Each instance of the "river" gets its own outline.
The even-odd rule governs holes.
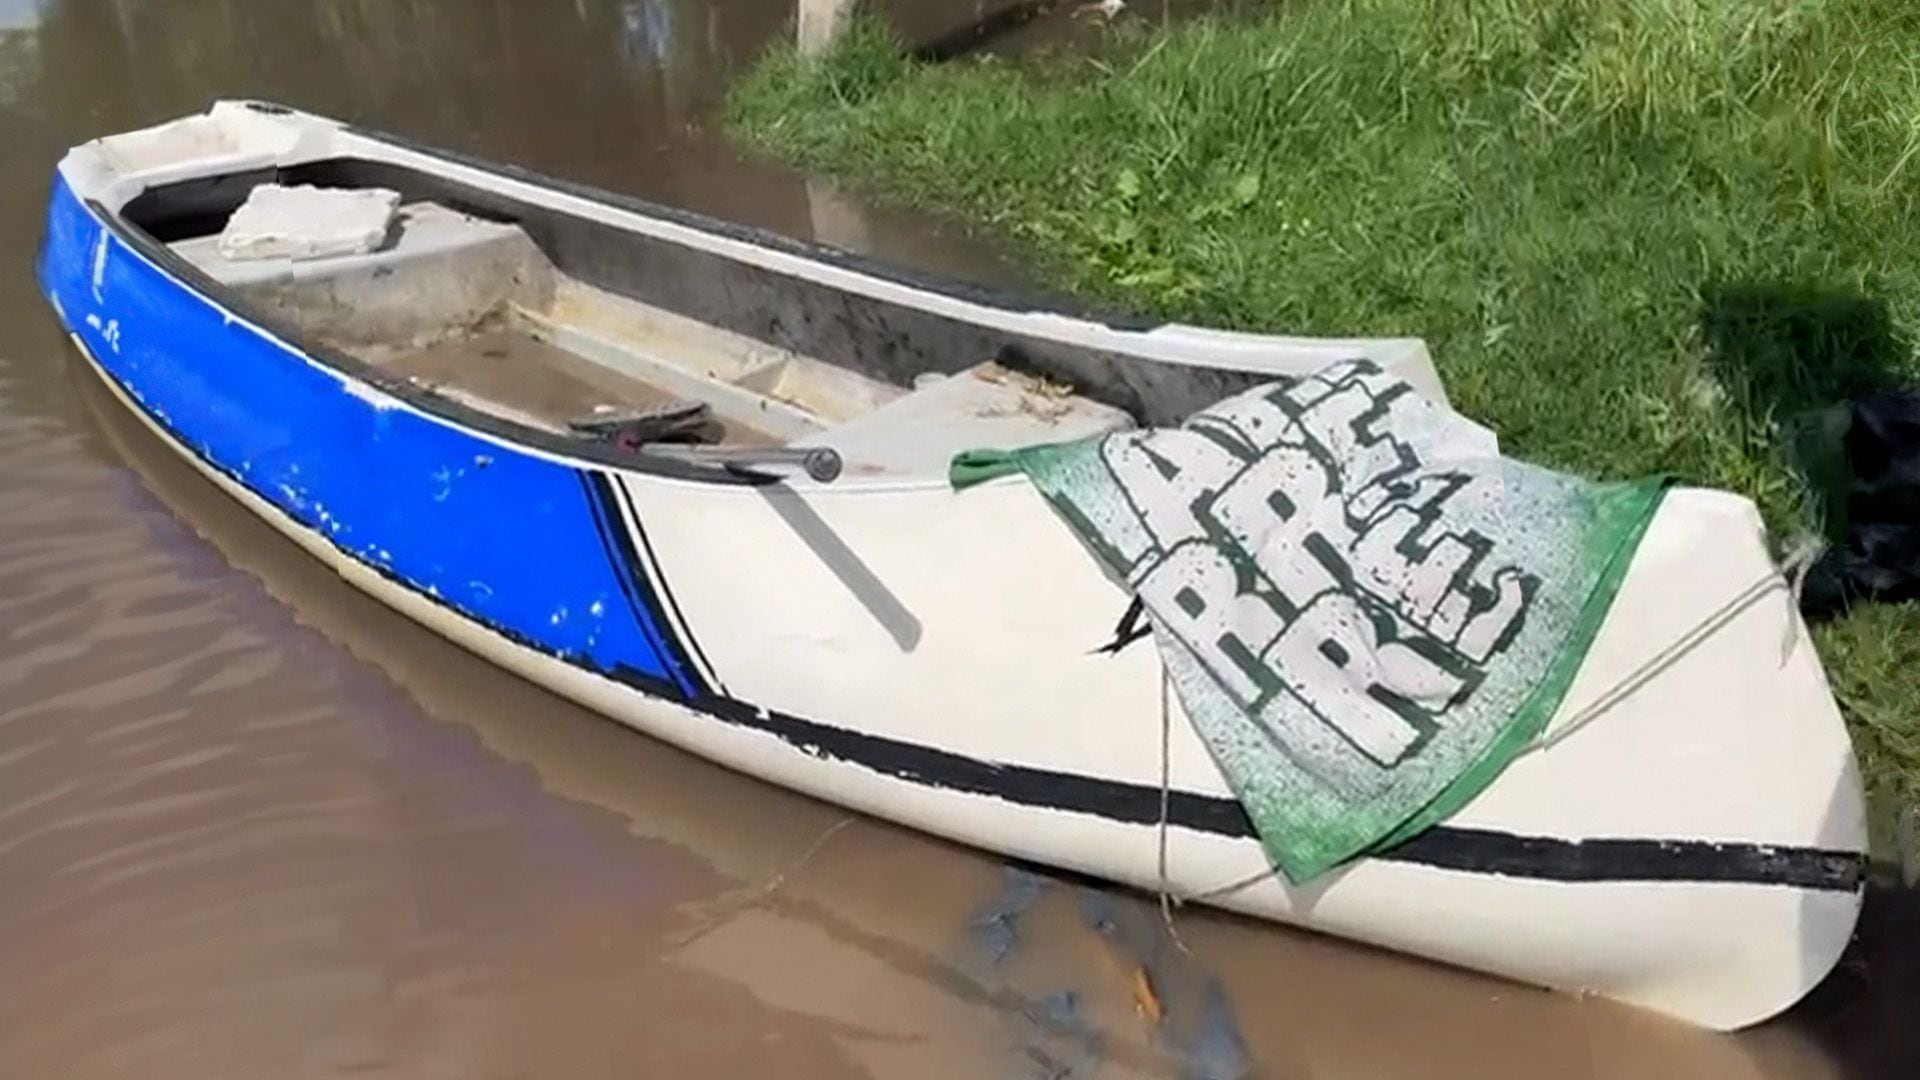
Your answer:
[[[727,82],[795,24],[790,0],[0,0],[0,961],[0,1074],[9,1077],[793,1077],[1462,1077],[1896,1078],[1916,1069],[1914,948],[1868,950],[1787,1019],[1733,1038],[1696,1032],[1620,1007],[1505,984],[1297,932],[1186,910],[1172,943],[1151,900],[1046,877],[738,777],[629,732],[486,665],[354,592],[180,464],[89,380],[37,293],[30,270],[52,167],[67,145],[194,111],[221,95],[275,99],[438,144],[979,281],[1018,273],[999,251],[949,224],[881,209],[817,181],[744,157],[716,131],[711,112]],[[902,0],[889,9],[922,38],[970,18],[965,6]],[[1869,912],[1881,938],[1920,941],[1912,903]]]

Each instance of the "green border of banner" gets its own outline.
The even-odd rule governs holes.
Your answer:
[[[1639,546],[1674,480],[1668,476],[1601,486],[1599,501],[1608,506],[1599,516],[1631,518],[1583,606],[1563,645],[1530,697],[1515,714],[1514,719],[1472,765],[1406,821],[1359,854],[1393,847],[1456,813],[1481,792],[1538,736],[1559,708],[1610,611]]]
[[[1602,535],[1618,530],[1604,563],[1560,649],[1529,696],[1497,736],[1471,764],[1426,803],[1381,838],[1333,856],[1304,863],[1297,857],[1285,858],[1262,837],[1265,851],[1291,882],[1306,882],[1357,858],[1398,845],[1455,814],[1486,789],[1543,731],[1562,703],[1607,618],[1636,553],[1674,478],[1662,476],[1633,481],[1594,485],[1594,531]],[[1012,474],[1031,475],[1036,460],[1078,444],[1057,442],[1007,450],[973,450],[954,456],[948,479],[956,490]],[[1036,484],[1053,509],[1072,516],[1070,507]]]

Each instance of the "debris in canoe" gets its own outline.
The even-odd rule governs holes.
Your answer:
[[[658,407],[625,411],[615,411],[571,421],[568,426],[578,434],[630,448],[658,442],[696,442],[711,441],[713,422],[711,405],[701,401],[679,401]]]

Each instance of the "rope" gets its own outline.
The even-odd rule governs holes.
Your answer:
[[[855,822],[856,818],[851,815],[843,817],[817,837],[815,841],[796,859],[778,872],[758,889],[759,897],[763,899],[770,897],[783,885],[788,876],[803,868],[838,833]]]
[[[1157,842],[1158,899],[1163,922],[1171,939],[1183,954],[1192,955],[1174,923],[1172,910],[1175,900],[1168,873],[1168,831],[1170,812],[1171,685],[1169,674],[1163,662],[1161,669],[1160,785]]]
[[[1796,613],[1800,610],[1805,586],[1811,570],[1827,545],[1816,535],[1804,536],[1791,554],[1781,564],[1781,573],[1788,583],[1792,611]],[[1798,640],[1799,620],[1789,617],[1783,637],[1780,663],[1785,664]]]
[[[722,919],[746,907],[771,900],[788,878],[806,865],[838,834],[857,820],[856,815],[845,815],[822,832],[801,855],[787,864],[758,886],[740,886],[701,902],[687,905],[698,921],[683,931],[668,938],[676,947],[690,945],[720,925]]]
[[[1627,673],[1591,703],[1555,730],[1543,733],[1523,753],[1552,749],[1641,687],[1776,588],[1783,586],[1789,594],[1790,604],[1780,662],[1784,665],[1798,639],[1800,600],[1809,571],[1825,547],[1817,537],[1807,537],[1775,570],[1762,577],[1642,664]],[[1168,873],[1168,836],[1170,797],[1170,749],[1171,733],[1170,678],[1163,664],[1161,682],[1161,738],[1160,799],[1158,827],[1158,896],[1163,920],[1170,935],[1183,952],[1191,954],[1174,925],[1172,910],[1175,905],[1209,902],[1253,886],[1280,874],[1277,865],[1196,894],[1174,892]]]
[[[1778,569],[1763,576],[1661,650],[1630,671],[1557,729],[1545,731],[1523,752],[1552,749],[1645,685],[1776,588],[1784,588],[1789,594],[1790,604],[1780,660],[1784,666],[1798,638],[1798,600],[1807,572],[1822,547],[1817,541],[1803,543]]]
[[[1168,867],[1170,802],[1171,690],[1170,677],[1163,664],[1161,676],[1160,800],[1157,827],[1157,844],[1158,898],[1162,919],[1169,936],[1182,953],[1193,955],[1178,930],[1173,917],[1173,908],[1193,902],[1204,903],[1255,885],[1280,873],[1280,868],[1276,865],[1213,889],[1187,894],[1176,892],[1171,885]]]

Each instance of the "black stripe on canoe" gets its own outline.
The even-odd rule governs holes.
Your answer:
[[[726,688],[720,684],[714,668],[693,636],[688,621],[668,586],[662,563],[654,551],[641,514],[625,481],[616,479],[612,482],[616,495],[626,509],[626,521],[630,522],[639,547],[627,549],[641,555],[645,561],[645,575],[639,580],[642,585],[651,587],[657,608],[671,614],[672,620],[660,625],[662,635],[677,635],[677,642],[683,654],[698,662],[691,679],[696,685],[704,685],[706,694],[726,695]]]
[[[1826,891],[1858,891],[1864,879],[1865,857],[1858,852],[1726,842],[1609,838],[1571,840],[1438,825],[1396,847],[1369,857],[1451,871],[1570,883],[1679,882],[1767,885]],[[704,694],[686,704],[720,721],[762,731],[814,756],[844,761],[909,782],[999,798],[1019,805],[1086,814],[1129,824],[1154,825],[1160,820],[1162,792],[1157,787],[981,760],[947,751],[762,710],[737,700]],[[346,548],[269,501],[271,511],[387,581],[519,645],[654,696],[679,697],[679,686],[630,668],[603,669],[582,657],[561,654],[522,634],[455,606]],[[1233,838],[1253,839],[1257,836],[1241,804],[1229,798],[1176,790],[1167,793],[1167,821],[1172,826]],[[606,476],[583,470],[582,478],[609,554],[626,571],[638,571],[638,558],[620,527]],[[122,386],[126,398],[181,452],[250,492],[248,482],[192,445],[164,418]],[[93,367],[105,378],[120,383],[74,338]],[[648,604],[645,582],[636,580],[642,605]]]
[[[579,474],[600,540],[645,637],[660,651],[662,662],[677,670],[694,699],[706,699],[713,693],[666,618],[661,599],[647,580],[639,553],[624,522],[614,479],[596,470],[581,470]],[[648,683],[648,692],[659,692],[651,679]],[[577,664],[572,658],[561,657]]]
[[[1569,883],[1676,882],[1775,885],[1826,891],[1855,891],[1864,879],[1864,857],[1858,852],[1731,842],[1611,838],[1577,840],[1520,835],[1494,830],[1438,825],[1393,848],[1370,854],[1370,858],[1454,871]],[[1124,823],[1150,825],[1160,821],[1162,792],[1158,787],[981,760],[943,750],[821,724],[727,700],[698,701],[695,706],[729,722],[766,731],[814,755],[846,761],[908,781],[994,797],[1036,808],[1084,813]],[[1176,790],[1167,793],[1167,820],[1171,826],[1228,837],[1253,839],[1257,834],[1241,803],[1229,798]]]
[[[1373,857],[1446,869],[1574,883],[1611,881],[1775,884],[1822,891],[1855,891],[1863,884],[1865,872],[1865,856],[1857,852],[1730,842],[1605,838],[1578,840],[1522,836],[1495,830],[1437,826]]]

